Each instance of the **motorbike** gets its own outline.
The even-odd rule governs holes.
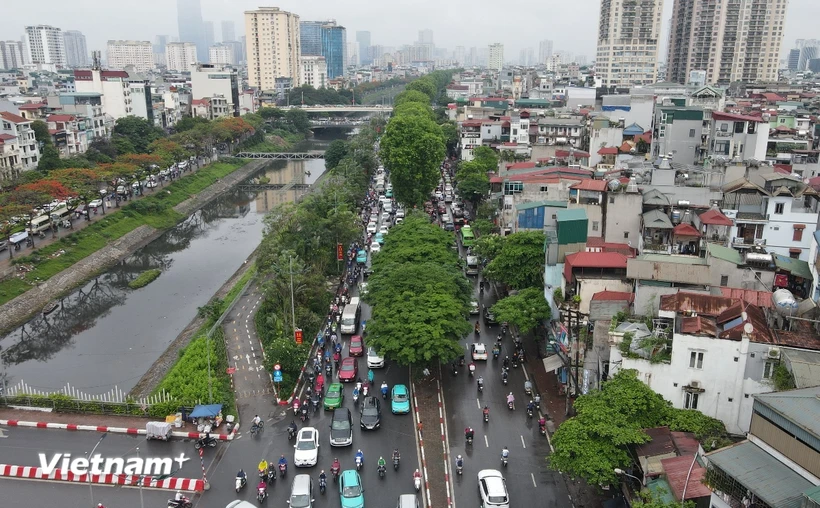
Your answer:
[[[506,467],[508,463],[508,456],[502,454],[501,461],[503,466]]]
[[[356,471],[360,470],[363,465],[363,461],[362,458],[357,456],[355,459]]]
[[[217,439],[211,436],[203,437],[198,439],[195,443],[195,449],[199,449],[205,447],[216,447],[217,443]]]
[[[394,458],[393,459],[393,465],[395,471],[396,469],[396,472],[399,468],[400,459],[396,457]]]
[[[250,430],[251,436],[256,436],[256,434],[258,434],[261,429],[261,425],[257,424],[253,423],[255,424],[252,424]]]
[[[294,439],[296,436],[296,432],[297,432],[294,428],[290,427],[288,429],[288,440]]]
[[[367,397],[368,395],[369,389],[367,385],[364,385],[362,389],[362,397]]]
[[[502,375],[502,383],[505,385],[507,385],[508,381],[508,376],[506,372],[505,371]]]
[[[546,434],[546,422],[542,420],[543,421],[539,421],[539,431],[541,435],[545,436]]]
[[[326,479],[322,478],[320,478],[319,481],[319,486],[321,494],[325,494],[327,484]]]
[[[532,408],[528,407],[527,410],[527,416],[528,418],[532,418],[534,413]]]
[[[338,482],[339,472],[340,474],[339,468],[335,468],[333,467],[331,468],[331,472],[334,482],[334,483]]]
[[[380,478],[384,478],[386,473],[386,467],[383,465],[379,465],[378,468],[378,473]]]
[[[500,349],[496,347],[497,348],[493,348],[492,352],[494,360],[497,360],[500,354]]]
[[[462,475],[463,473],[463,463],[461,464],[457,463],[456,466],[456,471],[458,475]]]
[[[282,463],[280,464],[279,465],[279,469],[281,477],[284,479],[286,475],[287,471],[287,464]]]
[[[383,399],[387,399],[389,389],[388,391],[388,389],[387,385],[382,385],[381,387],[381,391],[383,398]]]
[[[525,394],[529,396],[532,395],[532,382],[530,381],[526,381],[524,385],[524,388]]]
[[[300,403],[298,399],[295,399],[293,402],[292,406],[294,414],[294,416],[298,416],[299,414],[300,407]]]
[[[265,481],[270,485],[274,483],[276,479],[276,473],[275,468],[271,465],[270,464],[267,471]]]
[[[301,411],[300,418],[302,422],[304,422],[309,419],[308,410],[306,406],[302,406]]]
[[[267,489],[265,488],[258,488],[257,491],[257,501],[261,503],[263,501],[267,498]]]
[[[417,493],[420,489],[421,485],[421,476],[418,476],[414,475],[414,486]]]
[[[514,368],[518,368],[519,366],[519,360],[517,355],[514,355],[512,361],[512,367]]]
[[[241,477],[237,476],[235,480],[235,490],[237,494],[242,488],[244,488],[247,482],[246,477]]]
[[[325,372],[328,377],[331,377],[332,375],[332,364],[328,363],[325,367]]]
[[[477,384],[477,388],[479,393],[483,392],[483,382],[480,381],[482,380],[478,380]]]
[[[182,496],[184,497],[178,501],[174,499],[169,499],[167,505],[168,508],[190,508],[193,506],[191,500],[186,497]]]
[[[466,441],[467,445],[472,445],[473,441],[473,437],[472,435],[468,435],[467,437],[466,435]]]
[[[314,412],[318,410],[319,400],[318,393],[316,397],[312,399],[312,404],[314,411]]]
[[[471,363],[468,370],[470,378],[471,377],[473,377],[475,373],[475,365],[472,363]]]
[[[484,412],[484,422],[487,423],[488,423],[489,419],[489,412]]]
[[[457,376],[458,372],[458,369],[456,364],[454,363],[452,366],[452,372],[453,376]]]
[[[514,401],[508,401],[507,404],[510,411],[514,410]]]

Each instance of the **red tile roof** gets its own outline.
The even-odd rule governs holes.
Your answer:
[[[462,126],[473,127],[479,127],[483,124],[483,120],[481,119],[469,119],[462,122]]]
[[[607,187],[607,182],[603,180],[585,179],[580,182],[571,186],[570,188],[573,189],[591,191],[602,192],[606,191]]]
[[[572,154],[576,159],[585,158],[589,158],[590,154],[586,152],[579,150],[555,150],[555,158],[569,158]]]
[[[768,123],[761,118],[761,117],[719,112],[712,112],[712,118],[716,120],[741,121],[755,122],[762,123]]]
[[[616,155],[619,153],[617,147],[602,147],[597,153],[600,155]]]
[[[501,127],[509,127],[511,126],[510,121],[503,121],[501,125],[503,126]]]
[[[501,183],[503,182],[503,178],[499,176],[491,176],[489,180],[490,183]]]
[[[564,271],[564,276],[567,281],[571,281],[573,268],[626,269],[627,263],[627,257],[620,253],[604,252],[576,252],[566,256]]]
[[[629,152],[635,147],[628,141],[624,141],[622,145],[618,149],[622,152]]]
[[[47,122],[67,122],[74,121],[75,117],[73,115],[59,114],[53,114],[46,118]]]
[[[511,164],[506,165],[507,170],[530,169],[536,167],[536,162],[527,161],[525,162],[519,162]]]
[[[127,78],[129,77],[128,73],[124,71],[108,70],[104,70],[100,72],[100,80],[105,81],[109,78]],[[75,80],[88,81],[93,81],[93,75],[91,70],[75,70],[74,73]]]
[[[765,93],[761,94],[767,101],[772,102],[781,102],[786,100],[785,98],[775,93]]]
[[[681,501],[683,494],[685,484],[686,500],[694,499],[711,496],[712,492],[704,483],[706,473],[706,469],[695,461],[693,466],[694,455],[685,455],[661,460],[661,465],[665,473],[673,495],[677,501]]]
[[[648,131],[643,134],[634,136],[633,139],[636,143],[640,140],[642,140],[646,142],[647,143],[651,143],[651,137],[652,139],[651,131]]]
[[[44,108],[48,105],[45,103],[41,102],[35,103],[33,102],[31,103],[24,104],[18,107],[18,109],[23,110],[34,110]]]
[[[9,134],[4,133],[0,133],[0,140],[5,140],[16,139],[16,136]]]
[[[16,124],[31,123],[31,120],[28,120],[18,115],[8,112],[0,111],[0,117],[12,123]]]
[[[596,293],[592,297],[592,301],[627,301],[631,303],[634,301],[635,293],[604,290]]]
[[[713,208],[703,213],[699,216],[701,223],[710,225],[727,226],[731,226],[735,224],[727,217],[717,208]]]
[[[209,104],[209,100],[207,99],[192,99],[192,105],[197,106],[195,105],[200,105],[205,106]]]
[[[604,252],[616,252],[624,255],[629,258],[635,257],[637,253],[637,249],[625,243],[605,242],[603,238],[599,237],[588,237],[586,245],[588,249],[599,249]]]
[[[689,224],[685,223],[681,223],[673,228],[673,235],[682,236],[700,237],[701,235],[696,228]]]

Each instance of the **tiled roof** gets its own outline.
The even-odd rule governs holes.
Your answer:
[[[617,155],[618,153],[618,148],[616,147],[604,147],[600,149],[596,152],[600,155]]]
[[[573,155],[576,159],[581,158],[589,158],[590,154],[586,152],[580,150],[576,150],[572,149],[573,150],[555,150],[555,158],[567,158]]]
[[[630,303],[634,301],[635,294],[627,292],[613,291],[604,290],[596,293],[592,296],[592,301],[626,301],[630,302]]]
[[[620,253],[598,252],[576,252],[566,256],[566,263],[570,264],[574,267],[603,268],[621,268],[626,269],[627,263],[627,257]]]
[[[699,215],[699,219],[703,224],[723,226],[733,226],[733,221],[723,214],[718,208],[713,208]]]
[[[47,122],[69,122],[75,120],[75,117],[72,115],[58,114],[54,114],[47,117]]]
[[[14,139],[16,139],[16,136],[10,135],[12,134],[0,133],[0,141],[4,141]]]
[[[34,110],[44,108],[48,105],[47,104],[43,102],[33,102],[25,104],[24,104],[18,107],[18,109],[23,110]]]
[[[519,162],[507,165],[506,168],[508,170],[529,169],[537,167],[535,162],[528,161],[526,162]]]
[[[700,237],[701,235],[692,225],[685,223],[681,223],[673,228],[673,235],[682,236]]]
[[[712,112],[712,118],[716,120],[741,121],[755,122],[762,123],[768,123],[760,117],[744,115],[730,113],[716,112]]]
[[[8,112],[4,111],[0,111],[0,117],[12,123],[16,124],[31,123],[31,120],[28,120],[18,115]]]
[[[580,182],[575,184],[570,187],[571,189],[591,191],[602,192],[606,191],[607,187],[607,182],[603,180],[585,179]]]

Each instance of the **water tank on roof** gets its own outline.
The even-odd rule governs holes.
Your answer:
[[[772,294],[772,302],[777,312],[784,316],[789,316],[794,315],[797,311],[798,305],[796,300],[792,293],[789,290],[781,288],[776,291]]]
[[[681,210],[675,209],[673,209],[671,213],[671,219],[672,223],[677,224],[681,223]]]
[[[621,185],[619,180],[617,179],[612,179],[607,184],[610,190],[613,191],[617,190],[620,186]]]
[[[763,264],[767,265],[771,263],[772,259],[771,254],[764,251],[762,252],[754,251],[750,250],[750,251],[746,253],[745,258],[746,263],[759,265]]]

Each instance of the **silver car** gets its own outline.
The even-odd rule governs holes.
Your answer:
[[[289,498],[287,501],[291,508],[312,508],[314,500],[313,495],[313,485],[311,476],[307,474],[301,474],[295,476],[292,483],[291,493]]]

